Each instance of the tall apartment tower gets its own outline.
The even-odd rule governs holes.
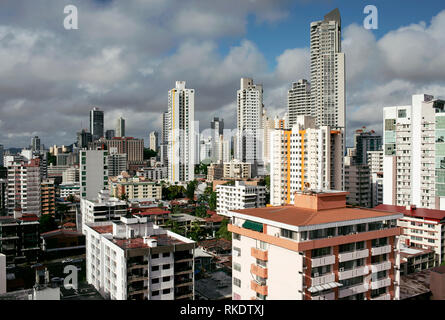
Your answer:
[[[160,145],[160,155],[159,153],[161,163],[166,166],[168,162],[168,112],[163,112],[161,118],[162,126],[161,130]]]
[[[377,151],[382,149],[382,140],[383,140],[381,136],[376,134],[374,130],[367,131],[365,127],[361,129],[356,130],[354,137],[355,160],[356,164],[367,164],[368,158],[368,151]]]
[[[125,119],[124,119],[121,117],[119,117],[116,121],[116,129],[115,136],[118,137],[125,137]]]
[[[240,90],[237,91],[237,130],[236,157],[239,161],[252,163],[254,168],[254,175],[258,174],[258,167],[263,166],[264,147],[263,134],[263,88],[262,84],[254,84],[252,78],[241,78],[240,85]]]
[[[292,88],[288,92],[288,101],[287,99],[288,106],[288,115],[289,121],[288,125],[290,129],[296,123],[298,115],[304,115],[311,116],[311,97],[310,84],[306,79],[302,79],[292,83]]]
[[[311,60],[311,102],[312,116],[316,117],[318,126],[329,126],[334,129],[345,129],[345,55],[341,51],[341,19],[339,10],[335,9],[326,15],[323,21],[312,22],[310,26],[310,40],[311,46],[310,50]]]
[[[95,107],[90,112],[90,131],[92,135],[92,140],[94,141],[99,139],[104,136],[104,112]]]
[[[290,129],[276,129],[271,133],[270,150],[271,159],[270,168],[270,205],[277,206],[293,203],[295,192],[302,191],[309,189],[316,190],[343,190],[343,179],[342,175],[343,165],[343,132],[339,130],[332,130],[329,126],[316,127],[315,118],[308,116],[297,116],[297,123]]]
[[[0,167],[4,166],[4,162],[3,158],[4,154],[4,147],[1,143],[0,145]]]
[[[80,172],[81,198],[92,199],[97,196],[100,191],[108,188],[108,174],[107,161],[108,151],[104,150],[80,150]]]
[[[41,150],[40,138],[38,136],[34,136],[31,140],[31,149],[34,154],[39,154]]]
[[[195,150],[195,146],[196,142],[195,137],[194,108],[194,100],[195,90],[186,88],[186,81],[176,81],[176,87],[168,91],[168,131],[169,135],[168,142],[168,180],[171,182],[184,182],[194,180]]]
[[[92,142],[92,134],[85,129],[83,129],[79,132],[77,132],[77,144],[78,148],[87,148],[89,143]]]
[[[412,105],[387,107],[384,108],[384,153],[383,168],[384,175],[383,204],[403,206],[414,205],[420,208],[424,208],[445,210],[445,101],[436,99],[432,95],[420,94],[412,95]]]
[[[158,151],[159,137],[159,136],[158,132],[154,131],[151,131],[149,135],[149,148],[154,151]]]
[[[211,125],[212,147],[212,155],[211,157],[213,161],[217,162],[222,161],[223,154],[222,145],[223,147],[221,136],[223,136],[224,124],[224,120],[217,117],[214,117],[213,121],[211,121]]]

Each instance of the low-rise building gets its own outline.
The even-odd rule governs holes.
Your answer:
[[[437,266],[437,257],[434,251],[430,249],[422,249],[407,247],[401,244],[400,249],[400,274],[401,276],[413,273],[432,268]]]
[[[268,300],[282,299],[289,300],[399,300],[399,271],[400,257],[398,251],[398,240],[401,230],[397,225],[397,219],[401,218],[403,214],[370,209],[346,207],[346,193],[337,191],[308,191],[294,194],[294,205],[238,210],[231,211],[231,222],[227,229],[232,232],[233,282],[233,300],[247,300],[251,299]]]
[[[145,177],[148,180],[156,181],[163,180],[167,180],[167,166],[157,166],[153,167],[145,167],[140,169],[137,173],[138,177],[139,176]]]
[[[80,184],[78,183],[74,183],[72,184],[63,184],[59,185],[59,187],[60,197],[65,198],[66,198],[72,195],[75,196],[79,197],[80,195]]]
[[[262,207],[266,205],[265,198],[266,186],[250,186],[241,181],[235,181],[235,185],[218,185],[216,190],[217,196],[217,213],[226,216],[230,216],[229,213],[230,210],[254,208]]]
[[[194,299],[194,256],[195,242],[179,235],[161,228],[148,221],[146,217],[121,217],[120,221],[114,221],[102,226],[86,226],[87,253],[87,282],[95,286],[98,291],[105,296],[113,300],[175,300]]]
[[[159,185],[151,181],[147,181],[142,177],[136,177],[132,178],[121,176],[116,177],[110,177],[109,187],[112,196],[119,198],[125,195],[125,198],[129,200],[136,199],[143,199],[162,200],[162,187]]]

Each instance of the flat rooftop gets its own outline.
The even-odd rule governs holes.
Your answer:
[[[294,226],[305,226],[357,220],[371,218],[394,216],[397,213],[373,209],[347,207],[322,210],[317,210],[298,207],[291,205],[285,205],[287,206],[268,207],[247,209],[235,210],[230,211],[245,215]]]
[[[195,288],[196,292],[204,298],[210,300],[214,300],[231,299],[232,295],[232,277],[222,270],[211,273],[209,277],[198,280],[195,281]]]
[[[431,270],[427,269],[422,271],[403,276],[401,276],[400,287],[400,300],[412,298],[430,292],[430,278]]]
[[[109,239],[114,243],[123,249],[151,248],[148,244],[144,243],[144,239],[141,237],[136,238],[128,239]],[[154,239],[157,240],[157,246],[167,246],[179,244],[185,244],[185,242],[169,236],[165,234],[160,235],[156,235],[150,236],[150,239]]]
[[[408,209],[404,206],[400,206],[380,204],[374,209],[381,210],[396,213],[401,213],[407,216],[432,220],[437,221],[442,221],[445,217],[445,210],[439,210],[423,208],[417,208],[413,210]]]

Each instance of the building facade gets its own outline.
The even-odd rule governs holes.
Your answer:
[[[108,151],[104,150],[80,150],[80,157],[81,161],[80,164],[80,175],[81,197],[84,198],[91,199],[95,198],[98,192],[108,187],[108,174],[107,161]]]
[[[247,185],[242,181],[235,181],[235,185],[219,185],[216,187],[217,199],[217,213],[221,215],[230,216],[229,212],[232,210],[264,207],[266,204],[265,197],[266,187],[262,186],[257,186]]]

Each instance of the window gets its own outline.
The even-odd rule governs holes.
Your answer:
[[[170,269],[170,264],[167,264],[163,265],[162,269],[165,270]]]
[[[241,265],[238,263],[234,263],[234,270],[239,271],[241,271]]]
[[[241,238],[240,234],[233,233],[232,236],[233,234],[233,239],[235,240],[239,240],[237,241],[241,240]]]
[[[241,280],[237,278],[233,278],[234,280],[234,282],[233,282],[235,286],[240,287],[241,287]]]
[[[154,291],[152,292],[152,296],[158,296],[159,294],[159,290]]]
[[[152,254],[151,258],[152,256],[152,259],[156,259],[159,258],[159,254]]]
[[[281,229],[281,236],[283,237],[292,239],[293,237],[293,231],[285,229]]]
[[[169,289],[165,289],[161,292],[164,294],[169,294],[171,290],[168,288]]]
[[[167,253],[163,253],[162,256],[163,257],[170,257],[170,252],[165,252]]]
[[[312,250],[311,255],[312,258],[322,257],[323,256],[330,255],[331,253],[331,247],[323,247],[325,248],[314,249]]]
[[[158,271],[159,270],[159,266],[152,266],[151,269],[153,271]]]
[[[163,277],[162,280],[163,282],[167,282],[170,281],[170,277],[168,275],[167,277]]]
[[[151,281],[152,284],[156,284],[159,283],[159,278],[153,278]]]
[[[388,240],[385,236],[385,238],[373,239],[372,242],[372,247],[379,247],[384,246],[388,244]]]

